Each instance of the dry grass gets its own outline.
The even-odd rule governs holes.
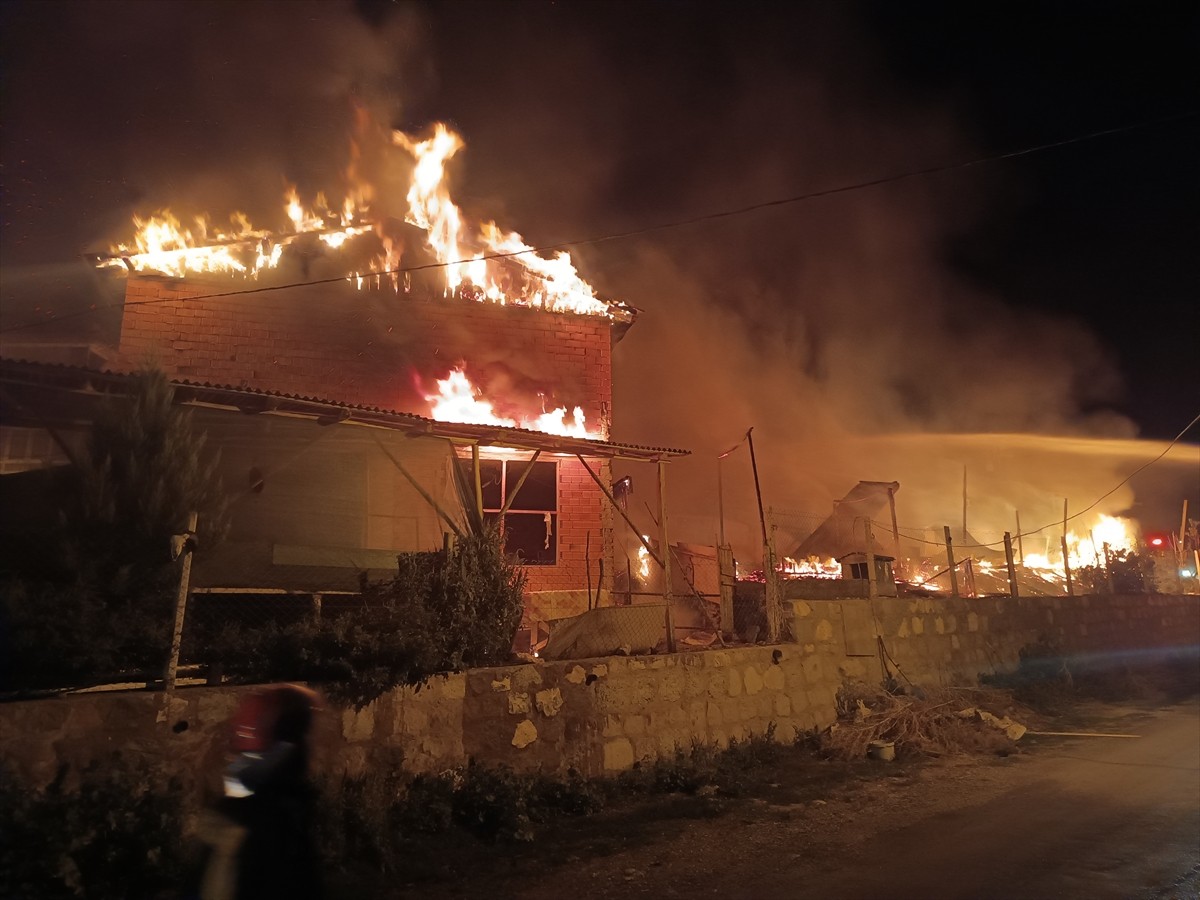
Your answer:
[[[838,693],[839,719],[822,737],[822,749],[831,756],[849,759],[864,758],[872,741],[894,741],[897,757],[931,756],[938,757],[966,753],[1002,754],[1013,751],[1015,744],[1002,730],[980,721],[977,716],[965,717],[958,713],[973,708],[989,711],[999,718],[1008,715],[1028,725],[1007,692],[995,690],[931,689],[916,695],[894,695],[861,686],[850,686]]]

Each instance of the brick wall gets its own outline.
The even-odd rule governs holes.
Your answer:
[[[199,296],[229,290],[228,285],[140,276],[129,278],[116,367],[129,370],[150,359],[174,377],[295,394],[428,416],[430,409],[422,395],[437,390],[434,381],[461,363],[489,398],[516,397],[526,412],[537,413],[555,406],[582,407],[589,427],[609,421],[611,398],[611,335],[609,322],[601,318],[386,291],[359,291],[344,283],[204,299]]]

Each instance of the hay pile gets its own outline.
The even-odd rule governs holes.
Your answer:
[[[920,756],[938,757],[966,753],[1002,754],[1012,751],[1025,728],[1005,715],[1012,699],[1002,692],[937,689],[897,695],[856,686],[843,688],[838,697],[839,720],[822,735],[821,749],[833,758],[860,759],[867,755],[869,745],[874,741],[894,742],[897,758]]]

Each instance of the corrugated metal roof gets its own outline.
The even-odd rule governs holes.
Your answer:
[[[373,406],[343,403],[332,399],[264,390],[256,388],[174,378],[170,380],[185,402],[234,408],[240,411],[311,416],[324,424],[345,423],[367,424],[472,443],[600,457],[652,460],[690,455],[688,450],[563,436],[513,427],[444,422],[410,413]],[[3,380],[53,386],[71,390],[96,390],[96,379],[108,380],[114,386],[128,381],[134,373],[95,369],[73,365],[0,358],[0,376]]]

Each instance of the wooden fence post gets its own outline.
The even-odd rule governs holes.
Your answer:
[[[168,722],[171,701],[175,690],[183,630],[189,593],[190,577],[198,518],[197,512],[189,513],[187,533],[183,537],[183,542],[179,552],[181,559],[181,570],[175,610],[170,653],[164,676],[164,688],[162,705],[157,716],[157,722]]]
[[[947,553],[948,569],[951,581],[952,596],[956,598],[960,597],[951,531],[950,526],[946,525],[944,528],[944,539]]]

